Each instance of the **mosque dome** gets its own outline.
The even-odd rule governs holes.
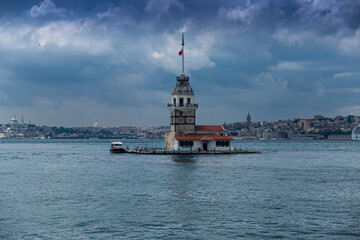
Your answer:
[[[14,117],[10,119],[10,122],[13,123],[17,123],[17,121]]]

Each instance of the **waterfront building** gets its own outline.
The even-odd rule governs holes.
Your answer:
[[[226,132],[223,126],[219,125],[196,125],[196,111],[198,107],[198,103],[195,103],[194,94],[189,82],[190,78],[184,74],[184,35],[182,35],[182,48],[179,54],[182,58],[182,71],[181,75],[176,77],[177,82],[171,96],[171,101],[168,105],[170,112],[170,131],[165,133],[165,142],[166,150],[170,151],[174,150],[189,151],[195,150],[200,151],[206,151],[210,150],[223,151],[230,150],[232,137],[226,136]]]

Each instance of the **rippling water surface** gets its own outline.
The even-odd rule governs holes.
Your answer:
[[[263,154],[249,155],[218,155],[170,156],[115,154],[109,154],[109,140],[41,140],[0,140],[0,239],[148,239],[293,239],[360,239],[360,142],[352,141],[236,141],[235,145],[254,150],[260,150]],[[158,146],[163,140],[125,140],[124,144]]]

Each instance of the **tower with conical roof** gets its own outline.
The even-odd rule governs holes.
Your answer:
[[[182,48],[179,53],[182,57],[182,71],[181,75],[176,77],[177,82],[171,96],[171,103],[167,104],[170,111],[170,131],[166,133],[166,150],[173,150],[175,136],[182,136],[191,133],[195,133],[195,123],[196,117],[195,112],[199,105],[194,103],[194,94],[189,82],[189,77],[185,76],[184,69],[184,34],[182,34]]]
[[[251,117],[249,112],[246,119],[248,121],[246,122],[248,127],[250,126],[251,122]]]

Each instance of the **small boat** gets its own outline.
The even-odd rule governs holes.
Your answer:
[[[360,140],[360,123],[359,125],[355,127],[352,131],[352,136],[351,134],[352,140]]]
[[[122,142],[111,142],[111,145],[110,152],[115,153],[125,153],[126,151],[123,147],[123,146]]]

